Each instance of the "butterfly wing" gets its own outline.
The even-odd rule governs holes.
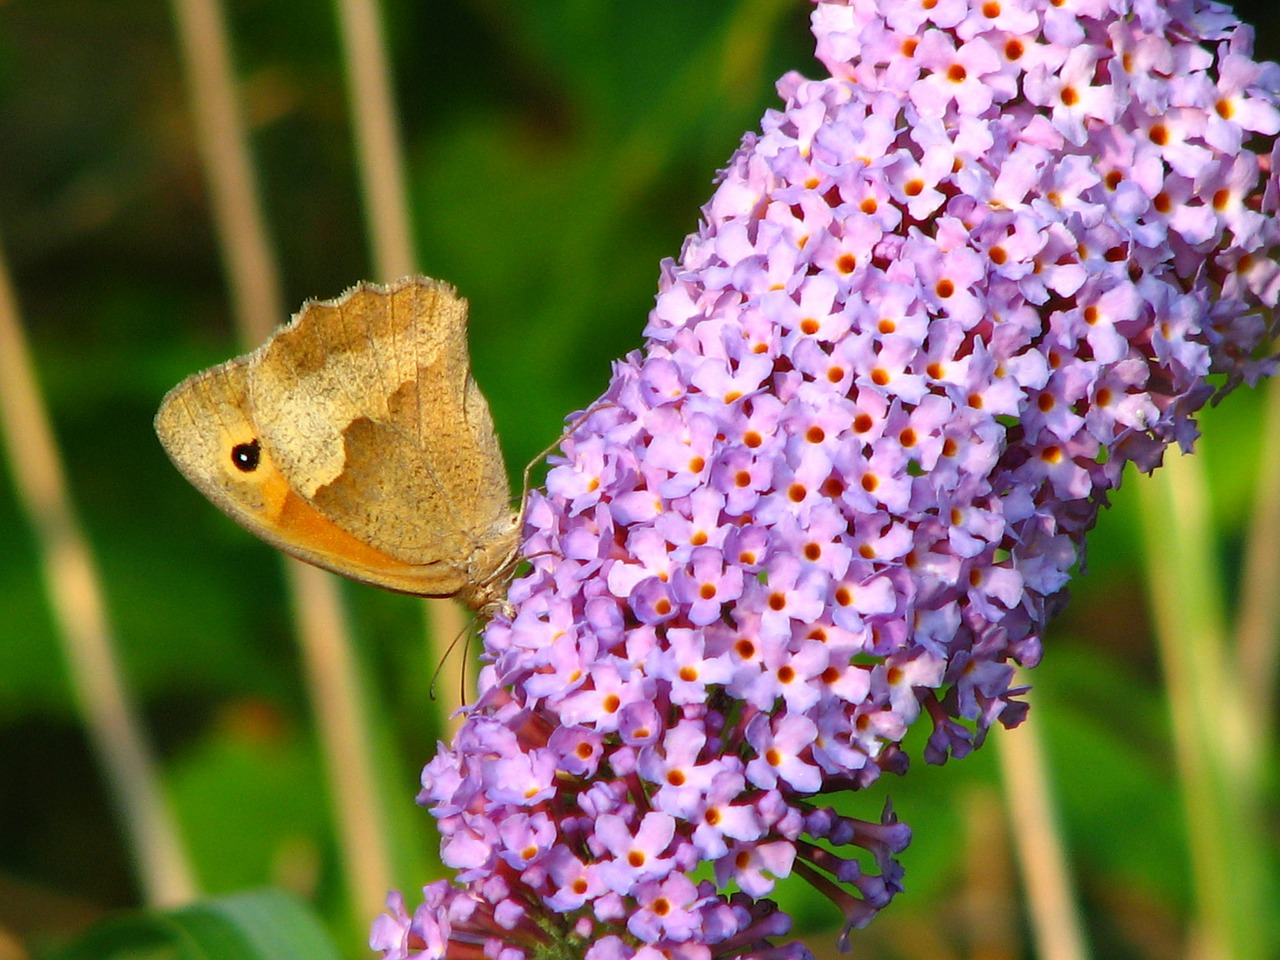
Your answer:
[[[341,528],[299,496],[261,438],[249,414],[245,357],[188,378],[168,393],[156,418],[156,430],[169,456],[182,473],[223,512],[268,543],[300,559],[368,583],[403,592],[434,595],[451,595],[467,585],[454,571],[412,565],[391,557]]]
[[[167,394],[155,419],[156,432],[172,461],[194,486],[223,510],[247,525],[274,511],[271,501],[280,497],[277,487],[284,480],[272,466],[260,472],[237,469],[236,462],[247,463],[257,437],[247,412],[247,381],[244,361],[242,357],[187,378]]]
[[[310,303],[268,342],[245,359],[248,410],[263,447],[298,498],[339,529],[387,558],[415,568],[418,581],[409,592],[449,596],[475,580],[488,580],[513,551],[518,540],[503,461],[486,402],[470,375],[466,338],[466,304],[448,285],[424,278],[408,278],[386,288],[364,283],[337,300]]]
[[[362,284],[335,301],[311,302],[257,351],[186,379],[167,396],[156,418],[157,433],[174,463],[215,505],[255,534],[292,555],[362,581],[405,592],[436,596],[460,594],[475,607],[491,602],[496,582],[507,574],[518,541],[505,470],[487,404],[470,374],[466,340],[466,304],[448,285],[417,276],[386,287]]]

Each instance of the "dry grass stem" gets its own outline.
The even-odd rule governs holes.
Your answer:
[[[179,830],[165,799],[161,779],[142,726],[114,658],[116,643],[106,617],[102,581],[71,502],[64,472],[21,325],[17,303],[4,258],[0,254],[0,419],[18,494],[33,527],[54,618],[89,737],[100,762],[110,794],[122,818],[145,902],[159,906],[182,904],[194,897],[198,889]]]
[[[1073,893],[1074,883],[1054,801],[1035,707],[1016,730],[996,730],[992,736],[1001,768],[1005,799],[1017,858],[1027,899],[1035,955],[1042,960],[1085,960],[1089,955],[1082,922]]]

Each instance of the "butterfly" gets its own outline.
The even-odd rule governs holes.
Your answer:
[[[499,608],[519,561],[522,511],[513,509],[506,471],[487,402],[472,377],[466,337],[467,304],[448,283],[414,275],[385,286],[362,282],[335,300],[311,301],[255,351],[187,378],[166,395],[154,422],[163,447],[179,470],[223,512],[262,539],[297,558],[360,581],[403,593],[456,598],[486,617]]]

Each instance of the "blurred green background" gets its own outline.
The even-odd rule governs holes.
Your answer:
[[[325,786],[277,556],[205,503],[165,460],[150,425],[161,395],[187,374],[238,353],[169,6],[155,0],[5,0],[0,3],[0,233],[75,501],[101,569],[122,667],[142,712],[203,887],[213,893],[276,883],[317,903],[349,957],[359,957],[368,919],[345,914]],[[512,475],[605,387],[610,361],[639,346],[662,256],[675,256],[737,140],[776,101],[772,82],[788,68],[816,75],[804,1],[582,0],[388,2],[382,5],[395,81],[420,269],[453,282],[470,301],[473,368],[490,401]],[[1161,669],[1151,637],[1132,477],[1090,540],[1089,568],[1052,632],[1031,700],[1044,723],[1056,793],[1096,956],[1184,957],[1192,883]],[[0,958],[23,956],[15,941],[46,944],[140,901],[128,853],[80,722],[49,612],[30,524],[18,505],[8,469],[0,472]],[[307,297],[329,297],[372,275],[333,6],[319,0],[236,0],[226,7],[256,167],[286,286],[281,321]],[[993,749],[876,787],[873,808],[888,794],[917,837],[906,856],[908,892],[853,944],[861,956],[1029,956]],[[345,584],[365,687],[373,693],[378,768],[397,838],[396,882],[410,892],[438,875],[428,815],[412,806],[419,771],[442,734],[429,689],[435,664],[425,648],[419,601]],[[1255,492],[1261,395],[1243,390],[1206,415],[1203,447],[1227,588],[1232,589]],[[814,948],[829,953],[837,913],[798,887],[786,894]],[[1280,41],[1271,6],[1238,5],[1260,29],[1259,54],[1275,59]],[[1274,871],[1279,817],[1271,762],[1266,854]]]

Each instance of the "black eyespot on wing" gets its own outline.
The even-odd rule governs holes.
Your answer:
[[[260,462],[261,450],[260,443],[256,438],[249,442],[238,444],[231,449],[231,460],[235,467],[242,472],[248,473],[256,470]]]

